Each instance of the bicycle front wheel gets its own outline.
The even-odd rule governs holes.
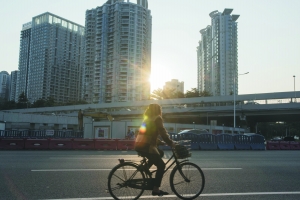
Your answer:
[[[144,173],[137,168],[137,166],[132,163],[123,163],[125,164],[120,164],[113,168],[108,177],[108,190],[110,194],[114,199],[121,200],[125,199],[128,200],[128,199],[135,200],[139,198],[142,194],[144,190],[145,181],[145,177]]]
[[[170,185],[172,190],[176,195],[177,196],[182,199],[194,199],[198,197],[200,195],[204,188],[205,182],[205,178],[203,173],[200,167],[193,163],[187,162],[180,164],[173,169],[170,175]]]

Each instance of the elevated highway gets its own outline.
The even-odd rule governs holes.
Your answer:
[[[111,115],[115,121],[123,121],[141,119],[143,113],[146,107],[151,103],[157,103],[161,105],[163,109],[163,115],[165,122],[172,123],[193,123],[207,125],[211,123],[211,120],[218,125],[233,126],[233,122],[234,110],[233,112],[234,102],[232,94],[231,96],[203,97],[187,98],[158,100],[148,100],[132,102],[107,103],[99,104],[88,104],[67,106],[21,109],[2,111],[4,113],[18,113],[38,115],[76,117],[79,109],[83,110],[85,114],[102,113],[93,119],[97,121],[108,120],[106,115]],[[236,126],[245,126],[253,128],[257,122],[294,121],[300,121],[300,91],[294,92],[283,92],[271,93],[253,94],[237,95],[235,103],[236,107]]]

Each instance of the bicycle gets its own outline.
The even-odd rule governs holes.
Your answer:
[[[139,165],[137,162],[129,160],[119,159],[119,164],[114,167],[109,174],[108,179],[108,191],[113,198],[117,200],[124,199],[131,199],[136,200],[143,194],[144,190],[153,190],[152,178],[152,174],[156,172],[156,170],[150,171],[147,165],[147,159],[142,153],[138,153],[142,158]],[[164,170],[164,175],[175,163],[175,166],[172,170],[170,174],[169,181],[171,188],[175,195],[181,199],[194,199],[198,197],[202,192],[204,188],[205,182],[205,178],[203,173],[200,167],[195,164],[188,161],[188,157],[191,157],[191,154],[185,146],[181,145],[176,145],[175,149],[172,148],[172,155],[166,163],[166,166],[174,158],[173,162]],[[180,161],[179,159],[185,159]]]

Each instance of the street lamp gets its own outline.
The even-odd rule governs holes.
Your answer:
[[[235,107],[236,101],[235,103],[236,99],[236,96],[235,98],[236,94],[236,76],[234,75],[233,79],[234,77],[234,89],[233,93],[234,99],[234,122],[233,133],[234,133],[236,125],[236,116],[235,118],[236,114],[236,110]],[[239,74],[237,75],[245,75],[249,73],[250,72],[246,72],[247,73]]]
[[[296,98],[295,87],[295,75],[293,75],[294,81],[294,102],[296,102]]]
[[[222,134],[224,134],[224,124],[222,124],[223,127]]]

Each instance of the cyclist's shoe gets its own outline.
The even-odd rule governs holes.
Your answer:
[[[152,191],[152,195],[155,196],[157,195],[158,196],[168,195],[170,193],[160,190],[161,191],[157,192]]]

